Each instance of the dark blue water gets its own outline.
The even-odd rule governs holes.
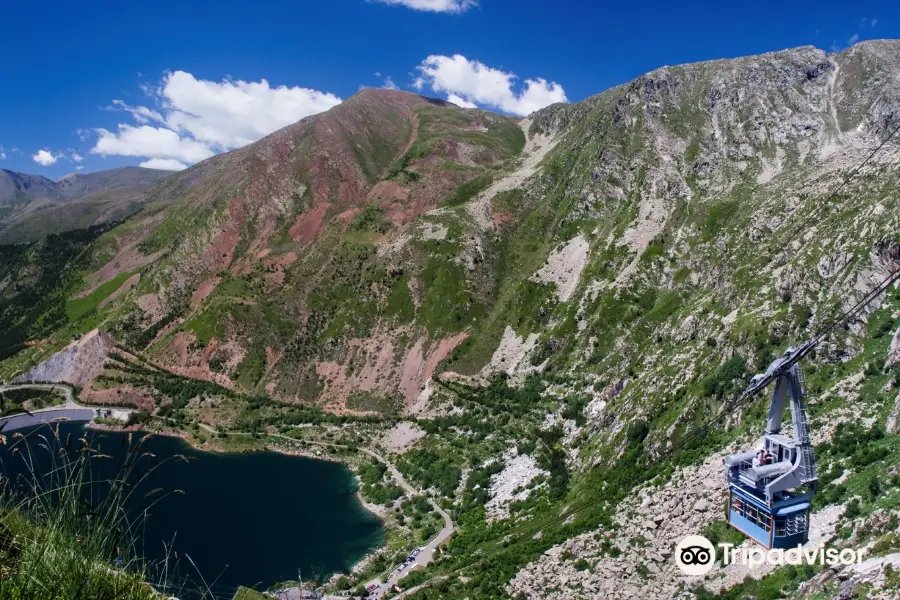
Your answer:
[[[355,562],[384,541],[380,520],[362,508],[355,494],[356,483],[350,471],[343,464],[267,452],[223,454],[199,452],[177,438],[151,436],[143,441],[142,450],[156,455],[158,462],[180,453],[190,461],[167,462],[151,471],[149,458],[143,461],[140,475],[150,472],[133,496],[131,514],[148,516],[139,518],[143,531],[137,552],[153,562],[169,556],[171,566],[182,577],[198,578],[198,571],[216,594],[229,599],[238,585],[263,589],[277,582],[296,578],[300,568],[305,579],[349,570]],[[128,449],[127,434],[86,430],[94,446],[113,458],[102,461],[107,473],[123,462]],[[61,439],[82,435],[86,431],[75,423],[61,425]],[[6,471],[10,471],[9,449],[0,452]],[[147,510],[154,500],[177,489],[184,493],[171,494]],[[188,555],[196,565],[196,569],[186,561]],[[147,499],[147,492],[162,488]],[[139,434],[135,435],[131,442],[132,448]]]

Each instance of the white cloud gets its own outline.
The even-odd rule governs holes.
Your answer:
[[[858,33],[854,33],[848,40],[848,45],[852,46],[858,42],[860,38],[860,36]]]
[[[421,76],[413,83],[417,90],[427,85],[434,91],[457,99],[451,101],[458,104],[460,100],[470,105],[475,104],[493,107],[514,115],[525,116],[552,103],[568,101],[565,92],[560,84],[540,78],[524,80],[524,89],[517,92],[513,89],[517,75],[490,67],[458,54],[451,57],[440,55],[432,55],[425,59],[418,68]]]
[[[1,145],[0,146],[0,160],[5,160],[7,157],[4,147]]]
[[[446,100],[463,108],[477,108],[476,104],[465,99],[455,94],[451,93]]]
[[[32,157],[33,161],[42,166],[49,166],[54,164],[61,156],[60,154],[56,154],[46,149],[40,149]]]
[[[177,71],[167,74],[159,91],[166,109],[166,122],[169,128],[188,134],[197,140],[219,149],[228,149],[243,146],[285,126],[292,124],[307,116],[324,111],[340,103],[341,99],[332,94],[305,88],[280,86],[273,89],[265,79],[258,82],[250,82],[226,80],[220,83],[197,79],[189,73]]]
[[[79,165],[75,167],[76,171],[81,171],[85,168],[84,167],[83,165]]]
[[[255,82],[226,79],[220,82],[199,79],[184,71],[167,72],[157,89],[142,86],[153,98],[158,108],[128,105],[123,100],[114,100],[108,109],[128,112],[134,120],[135,124],[119,124],[116,132],[96,128],[97,141],[91,152],[96,154],[144,157],[169,166],[161,168],[182,168],[218,153],[247,145],[274,131],[339,104],[342,100],[335,95],[307,88],[279,86],[271,87],[265,79]]]
[[[74,151],[71,151],[70,158],[72,161],[76,162],[80,162],[84,159],[81,155]]]
[[[384,89],[397,90],[399,89],[395,83],[390,76],[389,76],[384,79],[382,86]]]
[[[107,110],[120,110],[130,113],[135,120],[139,123],[144,124],[154,121],[162,123],[164,119],[160,113],[145,106],[140,106],[134,107],[130,106],[120,99],[114,99],[111,106],[107,107]]]
[[[116,133],[100,128],[95,131],[99,137],[91,152],[105,156],[111,155],[130,156],[178,160],[188,163],[194,163],[214,155],[213,150],[203,143],[180,135],[174,131],[163,127],[152,127],[148,125],[136,126],[120,124]]]
[[[443,12],[456,14],[460,14],[473,7],[478,6],[477,0],[374,0],[374,1],[396,6],[404,6],[414,10],[432,12]]]
[[[175,159],[170,159],[154,158],[149,160],[141,162],[139,166],[146,168],[177,171],[187,168],[187,165]]]
[[[871,21],[871,25],[872,27],[876,27],[877,26],[879,22],[877,18],[873,18]]]

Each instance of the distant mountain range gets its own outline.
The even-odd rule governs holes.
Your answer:
[[[14,243],[30,241],[47,233],[57,233],[124,217],[136,211],[147,197],[146,192],[156,183],[173,173],[167,171],[135,167],[124,167],[87,174],[73,173],[56,182],[42,176],[0,169],[0,243]]]

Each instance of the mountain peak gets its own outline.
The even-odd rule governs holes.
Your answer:
[[[362,100],[377,101],[395,105],[404,105],[408,106],[428,103],[436,106],[447,107],[454,107],[452,103],[440,99],[427,96],[413,92],[383,88],[372,88],[364,88],[349,98],[346,102],[350,102],[354,100]]]

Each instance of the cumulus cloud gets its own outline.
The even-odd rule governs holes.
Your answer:
[[[139,166],[146,168],[176,171],[186,169],[187,165],[177,160],[173,159],[154,158],[146,161],[141,162]]]
[[[196,79],[193,75],[182,71],[167,74],[160,91],[167,109],[166,122],[169,127],[189,134],[195,139],[223,149],[243,146],[261,137],[310,115],[324,111],[340,103],[341,99],[334,95],[306,88],[280,86],[273,89],[265,79],[258,82],[230,81],[216,82]]]
[[[411,9],[419,11],[460,14],[473,7],[478,6],[477,0],[372,0],[374,1],[395,6],[404,6]]]
[[[47,149],[40,149],[32,157],[33,161],[42,166],[49,166],[55,164],[62,155],[60,154],[55,154],[51,151]]]
[[[440,55],[429,56],[417,67],[420,75],[414,82],[414,87],[419,90],[428,85],[434,92],[446,94],[450,101],[464,106],[480,105],[496,108],[513,115],[524,116],[553,103],[567,101],[566,93],[560,84],[540,78],[524,80],[524,88],[516,92],[514,88],[517,77],[514,73],[504,71],[487,66],[476,60],[469,60],[464,56],[457,54],[451,57]]]
[[[80,162],[84,159],[83,158],[80,154],[75,151],[69,151],[71,152],[69,156],[70,159],[75,162]]]
[[[477,108],[476,104],[465,99],[455,94],[450,93],[448,96],[447,100],[452,103],[463,108]]]
[[[123,101],[119,99],[114,99],[111,106],[105,108],[108,110],[119,110],[130,113],[137,123],[145,124],[151,121],[164,122],[164,118],[160,113],[145,106],[138,106],[134,107],[127,104]]]
[[[384,79],[382,86],[385,89],[396,90],[400,89],[398,87],[390,76],[389,76]]]
[[[173,159],[189,163],[193,163],[211,157],[216,153],[203,143],[180,135],[175,131],[162,127],[154,127],[147,125],[135,126],[120,124],[116,133],[101,128],[96,130],[98,137],[97,142],[90,152],[106,156],[111,155],[144,157],[166,159]]]
[[[148,159],[144,164],[164,165],[153,168],[182,168],[221,152],[244,146],[276,130],[339,104],[342,99],[332,94],[301,87],[271,86],[265,79],[255,82],[226,79],[219,82],[199,79],[184,71],[173,71],[165,74],[158,88],[142,87],[154,100],[156,108],[130,105],[121,100],[114,100],[108,109],[126,112],[133,118],[134,124],[119,124],[117,130],[96,129],[97,140],[90,152],[102,155],[136,156]]]

